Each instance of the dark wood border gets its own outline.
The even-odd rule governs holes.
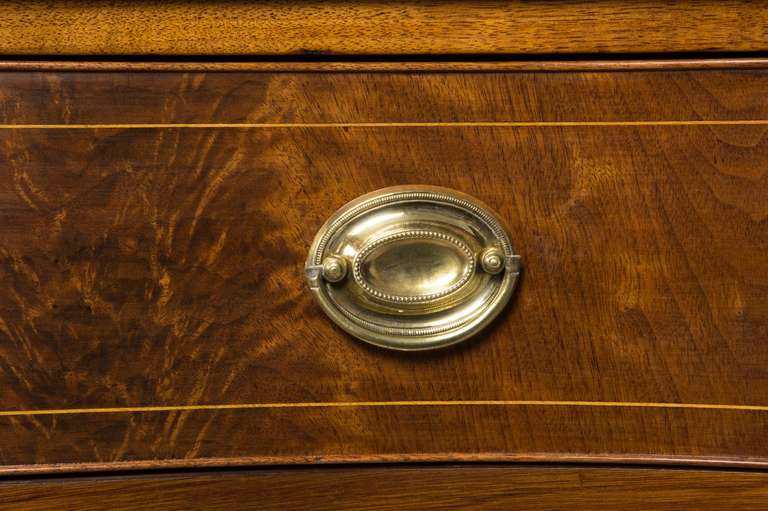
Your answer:
[[[752,471],[590,466],[471,465],[451,464],[442,466],[353,466],[289,468],[274,467],[216,471],[189,471],[162,473],[83,474],[75,476],[0,480],[0,507],[18,510],[83,509],[161,510],[196,509],[219,510],[282,510],[286,509],[343,510],[500,509],[549,510],[553,509],[646,510],[673,510],[696,509],[713,511],[728,509],[763,510],[768,502],[768,473]]]
[[[353,466],[290,468],[271,467],[216,471],[189,471],[162,473],[83,474],[75,476],[0,480],[0,507],[26,511],[59,509],[176,510],[181,509],[232,510],[282,510],[287,509],[342,510],[503,509],[549,510],[553,509],[646,510],[666,511],[692,509],[715,511],[727,509],[763,510],[768,502],[768,473],[754,471],[646,468],[634,467],[525,465],[515,466],[494,464],[478,465],[451,464],[442,466]]]

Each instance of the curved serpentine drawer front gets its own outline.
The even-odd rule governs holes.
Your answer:
[[[0,472],[216,464],[431,460],[602,460],[760,465],[768,462],[768,142],[768,72],[756,64],[750,69],[707,69],[688,62],[687,69],[600,65],[602,70],[487,69],[354,64],[323,71],[323,64],[251,66],[249,71],[59,71],[5,71],[0,81]],[[395,186],[397,190],[449,190],[405,204],[396,201],[366,217],[351,215],[323,242],[323,225],[351,200]]]

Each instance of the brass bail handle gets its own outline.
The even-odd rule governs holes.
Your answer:
[[[337,211],[318,232],[310,250],[305,270],[309,286],[324,312],[345,331],[369,343],[388,348],[404,350],[425,350],[450,345],[468,338],[482,329],[501,311],[510,298],[520,272],[520,257],[514,254],[509,237],[495,214],[479,201],[457,191],[437,187],[409,186],[382,189],[354,200]]]

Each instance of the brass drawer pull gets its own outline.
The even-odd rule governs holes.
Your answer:
[[[519,256],[514,255],[509,237],[495,215],[485,206],[467,195],[448,189],[424,186],[389,187],[360,197],[340,208],[319,230],[311,247],[305,269],[310,289],[327,315],[347,332],[367,342],[384,347],[403,350],[425,350],[449,345],[468,338],[486,326],[508,302],[520,271]]]

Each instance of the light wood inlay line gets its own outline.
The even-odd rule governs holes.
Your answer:
[[[456,401],[382,401],[267,403],[188,405],[88,408],[0,411],[0,416],[22,416],[45,415],[80,414],[126,413],[189,411],[205,411],[265,409],[312,408],[392,407],[409,406],[557,406],[647,408],[755,411],[768,412],[768,405],[749,405],[685,403],[633,402],[586,401],[503,400],[458,400]]]
[[[0,129],[171,129],[175,128],[188,129],[214,128],[219,129],[300,128],[398,128],[421,127],[583,127],[658,126],[697,126],[720,125],[768,125],[768,120],[760,119],[758,120],[711,120],[625,121],[540,121],[459,122],[352,122],[330,123],[210,123],[188,124],[179,123],[109,124],[0,124]]]
[[[60,61],[22,60],[0,61],[0,71],[113,72],[117,71],[148,72],[255,72],[272,73],[291,72],[336,73],[379,72],[386,73],[407,71],[435,73],[452,72],[468,72],[487,73],[536,71],[543,72],[571,72],[576,71],[621,72],[643,70],[709,70],[764,69],[768,67],[768,58],[707,58],[701,59],[587,60],[565,61],[511,61],[502,59],[487,61],[447,61],[435,62],[417,61],[413,62],[405,61],[370,62],[366,61],[325,61],[269,62],[261,61],[239,62],[205,61],[181,62],[161,61],[132,62],[124,61]]]

